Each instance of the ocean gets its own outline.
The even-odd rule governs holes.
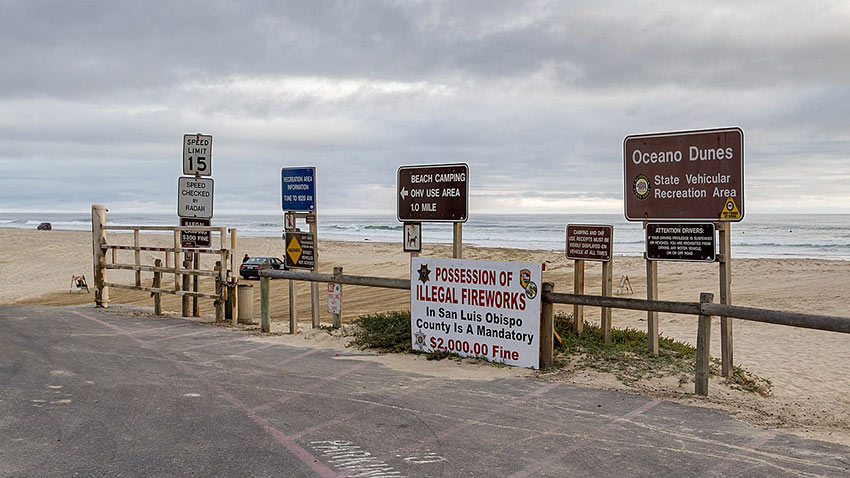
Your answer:
[[[850,260],[850,215],[763,215],[749,214],[743,221],[732,225],[732,252],[734,257],[767,258],[811,258],[835,260]],[[504,215],[473,214],[463,228],[464,245],[554,251],[563,254],[565,247],[565,229],[567,224],[607,224],[614,226],[614,255],[641,255],[644,249],[644,237],[641,223],[628,222],[619,214],[556,214]],[[395,242],[402,244],[402,225],[391,215],[319,215],[318,220],[319,240]],[[54,229],[75,230],[91,230],[91,215],[87,213],[0,213],[0,227],[34,229],[40,222],[51,222]],[[283,215],[222,215],[213,218],[212,225],[237,228],[240,237],[281,237]],[[113,225],[175,225],[179,222],[174,214],[134,214],[108,213],[107,222]],[[451,244],[452,224],[424,223],[422,229],[423,244]]]

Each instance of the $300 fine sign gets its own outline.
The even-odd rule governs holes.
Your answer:
[[[542,277],[541,263],[506,262],[414,257],[412,262],[411,283],[411,325],[413,349],[425,352],[443,351],[465,356],[477,356],[487,360],[521,367],[538,368]]]

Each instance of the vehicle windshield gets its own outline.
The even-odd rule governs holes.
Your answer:
[[[246,264],[264,264],[269,262],[267,258],[255,257],[256,258],[251,258],[244,263]]]

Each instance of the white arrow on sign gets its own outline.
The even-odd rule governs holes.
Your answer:
[[[403,201],[407,197],[408,193],[404,187],[403,187],[401,191],[400,190],[400,195]]]

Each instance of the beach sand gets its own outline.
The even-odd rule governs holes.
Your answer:
[[[675,380],[654,380],[627,386],[606,375],[584,371],[550,374],[544,378],[595,387],[616,389],[727,410],[742,420],[755,425],[850,445],[850,335],[734,320],[734,363],[772,381],[775,396],[766,398],[730,389],[713,378],[708,399],[693,397],[693,383],[680,386]],[[33,231],[0,228],[0,304],[92,305],[92,294],[69,293],[71,276],[84,274],[93,286],[91,233],[75,231]],[[848,309],[850,262],[801,259],[733,259],[732,298],[736,305],[850,317]],[[342,266],[346,274],[402,278],[408,275],[410,255],[402,252],[400,243],[350,243],[325,241],[320,243],[319,272],[332,272],[333,266]],[[659,300],[697,301],[700,292],[712,292],[719,298],[719,266],[715,264],[664,262],[659,264]],[[545,280],[555,282],[555,291],[572,292],[573,264],[565,259],[562,251],[524,251],[512,249],[464,247],[464,258],[510,261],[546,262]],[[480,379],[509,375],[534,375],[531,371],[493,367],[468,360],[461,362],[433,362],[411,355],[378,356],[373,358],[393,367],[417,372]],[[347,323],[361,314],[409,308],[409,292],[343,286],[343,321]],[[295,337],[276,337],[268,339],[343,348],[342,340],[310,331],[309,288],[306,283],[296,283],[299,321],[304,332]],[[614,259],[614,288],[623,274],[628,276],[635,292],[624,297],[645,298],[645,262],[639,257],[618,257]],[[659,313],[661,335],[695,344],[697,317]],[[288,324],[288,280],[273,280],[271,286],[273,331],[285,332]],[[236,256],[284,255],[280,238],[240,238]],[[111,288],[111,303],[152,308],[151,294]],[[646,329],[646,312],[613,310],[613,326]],[[586,294],[601,293],[601,264],[586,263]],[[169,235],[143,235],[143,245],[170,246],[173,240]],[[109,271],[109,281],[131,285],[134,275],[131,271]],[[450,246],[425,246],[422,256],[451,257]],[[330,323],[324,284],[319,284],[321,322]],[[720,356],[719,320],[715,319],[712,330],[711,355]],[[132,235],[110,233],[108,239],[111,244],[132,245]],[[163,308],[179,312],[179,298],[164,295]],[[600,310],[585,306],[585,319],[598,324]],[[255,315],[259,315],[259,281],[241,281],[254,286]],[[118,263],[133,263],[133,251],[118,251]],[[165,258],[162,253],[142,253],[142,263],[152,265],[155,258]],[[200,300],[202,314],[213,314],[212,301]],[[214,283],[204,279],[200,290],[212,293]],[[173,287],[174,275],[163,278],[164,287]],[[142,273],[143,284],[151,285],[152,273]],[[210,268],[215,259],[205,256],[202,268]],[[572,306],[556,306],[556,310],[572,313]]]

